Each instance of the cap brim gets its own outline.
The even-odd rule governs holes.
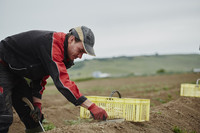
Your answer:
[[[92,47],[89,45],[85,43],[84,44],[84,48],[87,53],[88,54],[92,56],[96,56],[94,51],[93,47]]]

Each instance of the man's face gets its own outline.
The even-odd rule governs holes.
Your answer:
[[[75,42],[75,38],[72,36],[71,35],[68,41],[68,56],[70,60],[75,60],[73,59],[80,58],[81,59],[83,54],[87,52],[84,50],[83,43],[81,42]]]

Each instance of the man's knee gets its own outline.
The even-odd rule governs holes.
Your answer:
[[[0,126],[1,124],[0,129],[0,133],[7,133],[11,124],[12,124],[13,120],[13,115],[8,115],[4,114],[6,115],[0,115]]]
[[[13,121],[13,115],[0,115],[0,126],[1,124],[1,123],[10,124],[11,125]]]

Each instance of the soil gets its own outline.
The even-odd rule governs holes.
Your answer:
[[[174,75],[163,75],[142,77],[138,77],[120,78],[112,79],[94,80],[76,83],[81,88],[87,88],[89,89],[96,85],[103,87],[111,86],[116,89],[119,89],[123,97],[136,98],[147,98],[151,100],[150,119],[148,122],[138,122],[118,121],[114,122],[106,121],[108,122],[96,121],[88,121],[72,124],[73,125],[66,124],[66,121],[79,121],[79,108],[70,103],[59,93],[45,93],[43,96],[43,111],[47,120],[52,123],[57,127],[52,130],[46,132],[49,133],[77,133],[81,132],[86,133],[119,133],[123,132],[132,133],[130,132],[139,133],[173,133],[175,128],[187,132],[200,133],[200,98],[190,97],[180,97],[180,83],[194,83],[200,76],[200,74],[176,74]],[[25,128],[16,113],[14,111],[14,121],[10,128],[9,133],[24,133]],[[98,93],[97,91],[85,91],[85,95],[107,95],[111,92],[109,90],[102,93]],[[52,91],[56,90],[54,86],[47,86],[45,91]],[[136,85],[132,90],[130,89],[135,83]],[[122,86],[127,86],[124,88],[119,88]]]

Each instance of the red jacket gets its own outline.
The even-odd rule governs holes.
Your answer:
[[[74,82],[70,80],[68,74],[67,69],[73,65],[73,61],[70,61],[67,56],[68,40],[68,36],[64,33],[60,32],[46,31],[38,31],[30,31],[7,37],[7,38],[1,41],[0,46],[0,58],[4,60],[8,65],[13,72],[21,76],[26,77],[33,80],[32,81],[31,85],[33,89],[33,96],[40,98],[44,89],[48,75],[50,75],[53,80],[55,85],[60,92],[71,102],[75,105],[79,105],[83,103],[87,98],[80,93],[78,88]]]

